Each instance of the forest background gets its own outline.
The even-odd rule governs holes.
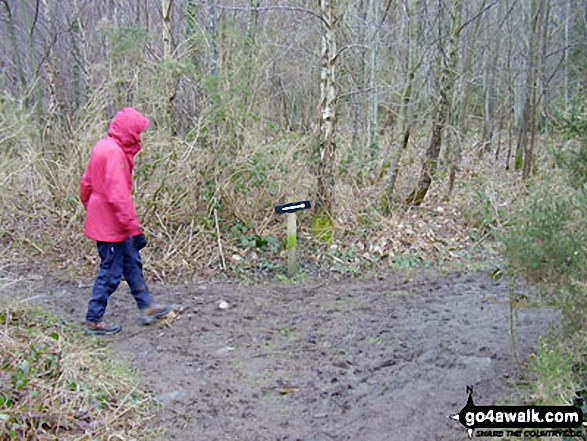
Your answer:
[[[97,263],[94,245],[82,237],[83,209],[78,196],[79,181],[91,149],[104,134],[117,109],[133,105],[151,119],[134,172],[136,205],[150,243],[143,257],[148,278],[163,281],[187,281],[200,276],[282,277],[285,261],[285,222],[272,208],[285,201],[310,199],[314,209],[300,213],[300,277],[327,274],[351,276],[398,267],[419,268],[424,265],[472,264],[472,256],[489,256],[497,266],[494,273],[538,283],[544,298],[560,307],[566,343],[543,349],[558,363],[565,361],[568,388],[586,384],[585,317],[587,130],[587,2],[579,0],[287,0],[112,0],[93,2],[78,0],[0,0],[0,187],[2,267],[7,270],[37,267],[75,278],[94,274]]]

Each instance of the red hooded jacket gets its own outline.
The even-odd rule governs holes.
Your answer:
[[[99,141],[93,148],[89,162],[81,180],[80,191],[80,198],[86,210],[84,230],[85,235],[91,239],[104,242],[124,242],[128,237],[140,234],[142,230],[131,198],[132,186],[132,172],[134,165],[134,157],[141,147],[140,142],[140,134],[149,126],[149,120],[137,111],[131,108],[123,108],[113,119],[108,132],[108,136]]]

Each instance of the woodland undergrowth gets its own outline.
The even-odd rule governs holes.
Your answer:
[[[250,127],[233,127],[219,134],[211,144],[205,117],[193,123],[194,129],[183,139],[171,135],[155,121],[143,136],[143,150],[138,154],[134,174],[134,201],[149,242],[143,253],[147,278],[163,281],[189,281],[202,275],[218,277],[262,277],[283,274],[285,266],[285,218],[274,213],[274,206],[291,198],[312,200],[314,188],[315,138],[311,133],[283,132],[280,128],[258,122]],[[376,162],[344,161],[350,155],[341,133],[340,163],[336,193],[335,233],[332,241],[322,242],[311,235],[311,209],[298,215],[299,235],[298,252],[301,273],[310,276],[318,274],[353,275],[396,267],[407,267],[465,261],[492,240],[493,233],[507,223],[508,214],[524,186],[517,173],[505,170],[503,159],[487,158],[480,162],[477,140],[472,135],[462,161],[456,187],[450,196],[447,192],[447,173],[441,162],[438,176],[427,199],[420,207],[406,207],[399,202],[412,186],[420,165],[420,155],[427,140],[424,134],[414,137],[409,151],[404,155],[397,186],[398,203],[390,216],[382,214],[379,204],[385,183],[385,167]],[[92,278],[98,263],[94,244],[83,236],[84,209],[78,198],[79,181],[93,145],[105,134],[108,123],[103,107],[91,103],[56,136],[42,138],[31,128],[35,117],[17,102],[7,102],[2,113],[0,133],[7,147],[0,152],[0,207],[7,215],[0,220],[2,253],[12,264],[26,271],[68,273],[71,277]]]
[[[582,409],[587,421],[587,286],[587,196],[587,120],[584,108],[579,108],[577,112],[558,116],[555,127],[560,136],[559,141],[548,146],[548,150],[553,161],[548,168],[541,168],[542,172],[521,196],[516,209],[512,211],[507,227],[497,233],[496,237],[503,246],[504,265],[510,279],[512,312],[514,316],[518,308],[530,305],[550,305],[560,312],[560,320],[555,323],[550,333],[542,338],[539,347],[530,360],[529,367],[534,379],[528,391],[531,400],[537,404],[573,404]],[[539,288],[534,295],[520,295],[515,290],[519,280]],[[587,436],[584,429],[583,440]]]

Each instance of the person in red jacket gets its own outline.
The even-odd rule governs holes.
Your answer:
[[[149,120],[135,109],[129,107],[119,111],[112,121],[107,136],[98,142],[93,148],[89,162],[81,180],[80,191],[80,198],[86,210],[84,232],[87,237],[96,241],[101,262],[93,288],[86,316],[86,335],[115,334],[121,330],[120,324],[108,324],[103,319],[109,297],[119,287],[123,274],[139,309],[143,323],[148,324],[168,314],[172,309],[170,305],[154,305],[148,288],[144,281],[140,250],[147,244],[131,198],[134,158],[141,148],[140,135],[149,125]]]

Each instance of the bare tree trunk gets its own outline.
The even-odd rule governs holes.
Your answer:
[[[148,33],[146,34],[150,34],[150,9],[149,7],[145,7],[143,8],[144,16],[144,30]]]
[[[39,68],[37,58],[37,52],[35,38],[40,9],[40,0],[35,0],[34,9],[32,12],[32,18],[29,13],[27,3],[23,0],[20,1],[20,2],[28,37],[28,49],[27,47],[29,69],[34,91],[34,97],[32,102],[26,103],[34,107],[37,120],[38,127],[41,127],[41,123],[43,110],[43,96],[40,83],[38,80],[38,72]]]
[[[495,128],[495,105],[494,101],[495,87],[495,83],[497,72],[497,64],[501,46],[501,37],[498,31],[496,34],[494,47],[486,53],[485,61],[486,65],[484,71],[484,102],[482,146],[479,150],[479,159],[481,159],[484,153],[492,151],[491,150]],[[496,16],[494,29],[499,29],[501,19],[499,11]],[[499,155],[499,151],[496,151],[496,159]]]
[[[540,0],[536,19],[537,23],[536,28],[536,41],[533,81],[531,91],[531,103],[530,108],[532,112],[530,123],[530,139],[524,157],[523,179],[527,179],[530,175],[534,166],[534,162],[537,132],[539,129],[539,122],[540,110],[542,106],[542,100],[546,97],[548,85],[545,71],[545,67],[548,24],[550,16],[550,0]]]
[[[258,8],[260,7],[261,1],[259,0],[250,0],[250,5],[251,9],[247,26],[247,33],[245,45],[245,64],[246,80],[248,83],[248,87],[245,96],[244,103],[246,107],[252,106],[255,101],[255,72],[254,70],[256,54],[256,43],[259,14]]]
[[[215,5],[215,0],[206,0],[206,3],[208,15],[208,31],[209,45],[210,65],[209,72],[211,76],[215,76],[218,74],[219,66],[219,60],[217,44],[217,19]]]
[[[447,141],[446,154],[447,162],[449,169],[448,196],[452,195],[456,181],[456,177],[462,157],[462,142],[467,136],[469,124],[469,116],[471,81],[466,77],[471,76],[474,56],[479,38],[479,34],[482,21],[481,17],[485,12],[489,10],[492,6],[487,7],[487,0],[483,0],[479,8],[479,13],[474,16],[475,24],[468,41],[470,41],[466,52],[458,85],[459,89],[458,100],[452,107],[452,125],[456,131],[451,135],[451,139]]]
[[[548,34],[551,10],[551,0],[547,0],[546,3],[542,23],[542,31],[540,57],[540,75],[541,89],[538,94],[537,103],[544,110],[542,114],[543,118],[545,141],[547,141],[549,136],[549,121],[548,114],[550,94],[549,80],[547,73],[547,51],[549,36]]]
[[[140,0],[136,0],[135,7],[135,23],[136,25],[140,25],[141,15],[141,2]]]
[[[570,32],[570,21],[572,8],[572,4],[573,0],[567,0],[566,8],[565,21],[565,39],[564,62],[564,87],[565,109],[566,110],[570,108],[570,100],[569,77],[570,73],[569,64],[569,54]]]
[[[375,158],[377,154],[378,148],[377,132],[378,120],[378,63],[380,39],[379,24],[379,20],[380,0],[369,0],[371,36],[370,70],[369,85],[369,118],[368,122],[369,142],[369,150],[371,158]]]
[[[83,76],[84,64],[82,58],[82,54],[80,50],[80,44],[81,24],[76,12],[76,17],[72,19],[71,26],[71,37],[72,55],[74,59],[72,69],[73,78],[72,79],[73,105],[73,111],[76,112],[80,107],[82,100],[82,96],[85,95],[85,90]]]
[[[171,25],[172,19],[172,13],[174,0],[161,0],[162,16],[163,27],[162,28],[162,37],[164,52],[164,60],[170,60],[172,56],[172,29]]]
[[[42,131],[42,139],[45,145],[49,147],[51,152],[54,152],[57,144],[57,135],[59,132],[59,116],[64,112],[60,104],[58,96],[57,71],[57,62],[54,51],[54,44],[51,44],[48,50],[46,58],[44,62],[46,74],[46,82],[49,93],[49,99],[47,111]],[[55,13],[51,8],[55,4],[46,4],[46,17],[47,27],[54,43],[57,38],[57,28],[53,21]]]
[[[18,92],[23,92],[26,87],[26,78],[22,61],[21,56],[21,52],[18,45],[17,41],[15,25],[12,12],[10,5],[7,0],[2,0],[6,14],[7,20],[8,22],[10,39],[12,47],[12,52],[15,59],[17,70],[18,77],[20,84],[20,89]]]
[[[324,32],[322,36],[321,65],[320,99],[318,107],[319,117],[319,131],[318,148],[319,158],[317,178],[316,212],[314,225],[318,227],[316,229],[320,236],[330,236],[331,230],[334,201],[335,175],[335,160],[336,146],[335,142],[336,116],[336,105],[337,89],[336,80],[337,52],[336,29],[338,20],[336,16],[337,6],[337,0],[320,0],[321,15],[324,21]]]
[[[469,110],[470,106],[470,96],[472,81],[468,80],[472,73],[473,62],[477,51],[477,47],[480,41],[479,36],[481,25],[483,22],[482,17],[483,11],[487,11],[487,0],[483,0],[478,8],[479,12],[474,20],[474,26],[467,40],[466,49],[462,64],[461,77],[459,83],[459,89],[457,90],[459,98],[457,103],[453,120],[454,124],[457,129],[457,133],[460,138],[465,138],[468,134],[470,114]]]
[[[163,88],[166,125],[171,136],[177,133],[177,124],[174,115],[174,102],[176,94],[176,80],[172,65],[174,49],[172,27],[172,20],[174,0],[161,0],[162,22],[163,61],[165,64],[163,68]]]
[[[417,58],[417,49],[418,37],[421,31],[420,26],[420,12],[421,0],[416,0],[413,11],[410,10],[409,3],[406,3],[406,13],[408,17],[407,33],[408,47],[407,46],[408,56],[405,85],[403,90],[400,110],[391,148],[391,160],[389,177],[382,198],[382,209],[386,214],[391,214],[396,184],[399,173],[399,167],[402,155],[407,149],[411,132],[412,120],[412,101],[413,85],[416,72],[420,64]]]
[[[514,161],[514,169],[517,171],[523,168],[526,154],[528,147],[528,127],[530,124],[530,117],[531,93],[533,87],[534,81],[533,77],[536,47],[536,30],[535,28],[537,16],[536,12],[537,8],[537,0],[532,0],[531,7],[530,17],[527,21],[529,26],[528,61],[528,65],[526,71],[526,81],[524,91],[524,101],[517,129],[517,139],[515,156]]]
[[[392,199],[395,191],[401,158],[403,154],[407,149],[411,133],[412,121],[412,98],[414,78],[417,67],[413,66],[408,72],[407,77],[407,81],[403,91],[401,107],[397,127],[396,134],[394,137],[394,149],[388,183],[386,190],[388,202]]]
[[[247,38],[246,43],[248,50],[247,52],[250,54],[256,40],[257,27],[258,25],[259,11],[261,0],[250,0],[250,7],[251,9],[247,26]]]
[[[117,8],[115,2],[115,0],[108,0],[107,18],[109,22],[116,22],[117,18]]]
[[[429,189],[437,169],[437,165],[442,143],[442,134],[449,117],[449,113],[453,88],[455,80],[455,74],[458,63],[459,55],[458,50],[461,25],[462,0],[453,0],[452,17],[452,21],[447,53],[445,57],[440,76],[439,99],[437,105],[430,142],[425,155],[419,180],[415,187],[406,199],[406,203],[412,205],[420,205],[425,197]]]
[[[218,85],[216,80],[219,70],[219,59],[217,41],[217,20],[215,4],[215,0],[206,0],[207,13],[208,17],[208,27],[209,63],[209,74],[211,81],[212,89],[210,90],[209,103],[212,115],[212,120],[210,123],[210,141],[212,145],[216,144],[218,133],[218,125],[216,118],[217,106],[218,106],[216,94],[218,93]]]
[[[362,163],[363,149],[361,136],[364,126],[364,99],[360,94],[356,94],[351,97],[352,115],[352,134],[351,147],[348,160],[351,163],[358,159]],[[366,38],[366,25],[368,14],[368,8],[366,5],[366,0],[359,0],[357,11],[359,19],[358,28],[358,41],[363,42]],[[365,79],[366,69],[366,65],[364,57],[359,57],[358,62],[358,69],[356,69],[356,82],[357,88],[361,88],[366,89],[367,85]]]
[[[541,26],[546,26],[547,0],[532,0],[529,20],[530,24],[529,57],[525,90],[525,97],[518,137],[518,144],[516,158],[516,170],[522,168],[522,175],[523,179],[527,179],[531,172],[534,160],[534,154],[537,123],[538,102],[539,98],[538,90],[538,71],[540,66],[539,59],[541,51],[539,46],[541,41]]]
[[[515,98],[514,82],[512,70],[513,46],[513,34],[514,26],[512,16],[508,14],[507,21],[507,35],[509,36],[508,40],[506,58],[505,78],[507,86],[507,102],[506,115],[507,137],[508,147],[506,156],[505,167],[506,171],[510,171],[510,166],[512,154],[514,130],[515,113],[514,106]],[[508,1],[508,10],[511,6],[509,0]]]

